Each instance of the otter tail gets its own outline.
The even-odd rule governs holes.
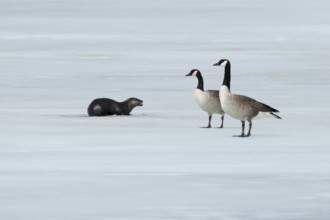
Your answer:
[[[91,116],[98,116],[102,115],[102,109],[100,105],[91,105],[90,107],[89,105],[88,111],[88,115]]]

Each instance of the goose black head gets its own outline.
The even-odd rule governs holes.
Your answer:
[[[185,76],[195,76],[198,77],[196,76],[201,75],[200,71],[197,69],[193,69],[189,72],[191,73],[189,73]]]
[[[213,65],[214,66],[220,66],[225,67],[229,64],[230,66],[230,64],[229,60],[225,59],[221,59],[221,60]]]

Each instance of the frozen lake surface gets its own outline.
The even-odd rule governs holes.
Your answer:
[[[196,1],[180,0],[173,2],[113,0],[82,0],[78,1],[56,0],[2,0],[0,14],[0,220],[103,220],[107,219],[130,220],[319,220],[330,220],[330,139],[329,135],[330,117],[330,45],[329,2],[325,0],[313,1],[230,1]],[[223,69],[211,66],[222,58],[229,58],[232,64],[232,92],[253,97],[280,110],[283,120],[265,119],[254,121],[251,138],[235,138],[231,136],[240,133],[240,122],[226,116],[223,129],[214,128],[220,125],[220,116],[214,116],[212,129],[200,129],[207,124],[207,114],[201,111],[193,99],[193,91],[197,84],[197,79],[185,76],[193,68],[199,68],[204,75],[205,89],[219,89],[223,78]],[[144,99],[144,106],[135,108],[130,117],[87,117],[87,108],[92,99],[106,96],[120,101],[130,97]]]

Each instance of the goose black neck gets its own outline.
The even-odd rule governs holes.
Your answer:
[[[204,91],[204,90],[203,83],[204,85],[203,81],[203,77],[199,74],[197,74],[198,82],[197,89],[199,89],[203,91]]]
[[[227,86],[230,91],[231,72],[231,68],[230,63],[227,63],[227,64],[224,69],[225,69],[223,84],[221,84]]]

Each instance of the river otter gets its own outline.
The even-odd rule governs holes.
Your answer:
[[[130,113],[133,109],[134,107],[139,106],[143,106],[143,101],[139,99],[135,98],[130,98],[122,102],[118,102],[114,100],[106,98],[100,98],[92,101],[88,108],[88,115],[91,116],[97,116],[118,115],[130,115]]]

